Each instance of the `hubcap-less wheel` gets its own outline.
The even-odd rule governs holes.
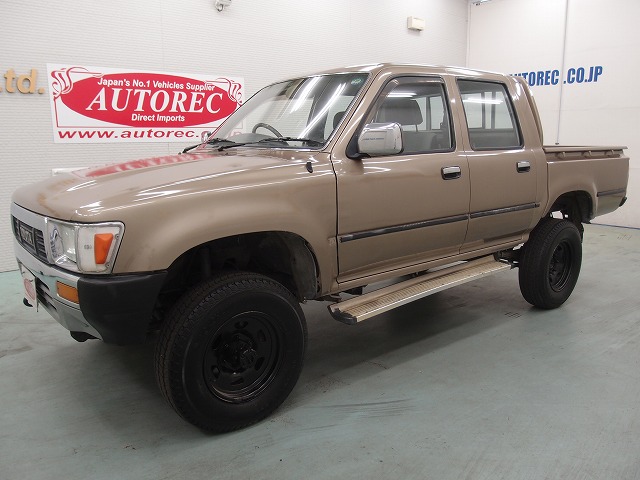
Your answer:
[[[224,400],[237,403],[243,402],[254,397],[267,387],[279,369],[282,358],[279,334],[274,326],[276,322],[259,312],[248,312],[233,317],[221,326],[214,334],[204,356],[203,363],[204,376],[208,387],[213,394]]]
[[[561,242],[556,248],[551,258],[551,261],[549,267],[549,280],[551,288],[556,292],[560,292],[566,285],[571,273],[572,263],[572,252],[571,245],[567,242]]]
[[[295,297],[281,284],[270,278],[257,274],[237,272],[218,276],[197,286],[187,293],[176,303],[163,324],[156,348],[156,373],[160,389],[169,403],[179,415],[195,425],[209,431],[225,432],[245,427],[266,417],[282,403],[294,387],[301,371],[306,343],[307,333],[304,315]]]
[[[559,307],[569,298],[576,284],[580,271],[582,254],[581,235],[576,225],[567,220],[547,217],[542,220],[531,233],[528,241],[523,247],[519,261],[519,281],[522,294],[526,301],[537,307],[548,309]]]

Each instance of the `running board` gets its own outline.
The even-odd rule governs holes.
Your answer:
[[[347,324],[352,325],[400,306],[458,285],[489,275],[513,268],[510,264],[496,261],[493,256],[489,256],[436,271],[427,273],[403,282],[398,283],[345,301],[329,305],[328,309],[333,317],[337,320]]]

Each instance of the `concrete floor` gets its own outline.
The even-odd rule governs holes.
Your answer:
[[[162,399],[153,377],[152,344],[130,348],[108,346],[96,341],[77,343],[46,312],[37,313],[21,305],[21,282],[17,272],[0,273],[0,478],[4,480],[43,479],[151,479],[210,478],[239,479],[357,478],[432,479],[640,479],[640,230],[588,225],[585,236],[583,272],[571,299],[557,311],[542,311],[530,307],[519,294],[516,271],[506,272],[429,297],[353,327],[333,321],[324,304],[314,303],[305,306],[309,327],[309,345],[302,377],[287,402],[269,419],[242,431],[218,436],[203,433],[180,419]]]

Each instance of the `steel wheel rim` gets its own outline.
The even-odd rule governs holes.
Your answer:
[[[205,383],[213,395],[223,400],[234,403],[242,403],[258,396],[274,379],[282,363],[282,336],[272,318],[264,312],[242,312],[223,323],[210,338],[203,359],[203,371]]]
[[[552,289],[557,292],[561,291],[567,284],[570,277],[573,264],[573,250],[569,242],[561,242],[554,251],[551,257],[549,267],[549,284]]]

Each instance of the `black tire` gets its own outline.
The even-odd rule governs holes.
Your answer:
[[[304,315],[297,301],[289,291],[276,281],[261,275],[245,273],[234,273],[220,276],[195,287],[177,302],[163,324],[155,350],[155,367],[159,387],[172,408],[187,421],[207,431],[225,432],[245,427],[266,417],[284,401],[295,385],[301,372],[307,337],[307,330]]]
[[[533,231],[525,245],[519,261],[519,281],[521,293],[526,301],[537,307],[545,309],[552,309],[561,306],[570,296],[578,279],[581,265],[582,253],[581,235],[576,225],[567,220],[549,218],[543,218]]]

